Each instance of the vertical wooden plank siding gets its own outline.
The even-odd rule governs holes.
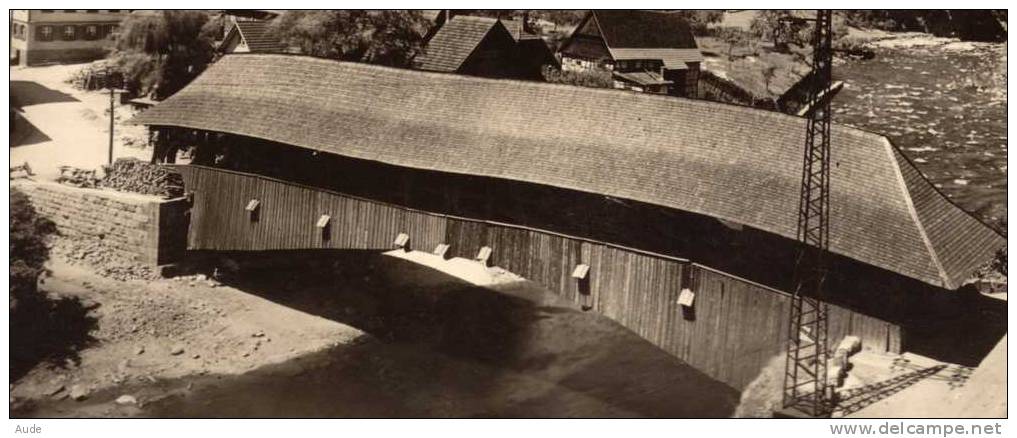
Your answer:
[[[428,252],[446,239],[446,220],[439,216],[346,196],[251,175],[193,166],[178,166],[187,187],[193,194],[192,223],[188,235],[188,248],[207,250],[274,250],[320,248],[345,249],[390,249],[395,238],[400,232],[412,236],[411,246]],[[253,222],[245,208],[252,199],[260,200],[259,220]],[[327,240],[316,224],[319,218],[327,213],[331,218]]]
[[[450,243],[452,256],[473,258],[482,246],[492,247],[492,263],[541,284],[572,302],[585,305],[614,320],[678,358],[739,391],[753,380],[770,357],[782,353],[789,299],[787,294],[719,271],[678,259],[534,229],[434,214],[246,174],[192,166],[180,166],[187,189],[194,194],[188,242],[188,249],[217,250],[261,250],[318,248],[389,249],[398,232],[410,234],[412,248],[430,252],[438,243]],[[900,326],[839,307],[830,305],[830,337],[835,343],[848,334],[861,337],[865,348],[900,353]],[[580,263],[589,265],[589,296],[583,296],[570,272]],[[685,312],[676,302],[683,287],[695,292],[694,312]],[[330,237],[325,241],[315,223],[322,213],[332,217]],[[259,221],[251,222],[244,208],[251,199],[262,201]]]

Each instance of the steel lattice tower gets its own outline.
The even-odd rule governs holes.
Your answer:
[[[826,94],[832,82],[832,11],[822,10],[817,13],[813,38],[812,76],[808,94],[811,110],[806,114],[807,122],[797,226],[799,249],[794,272],[795,289],[792,300],[788,328],[788,342],[782,406],[809,416],[824,416],[829,414],[831,405],[827,392],[827,362],[828,358],[827,305],[821,300],[826,272],[826,256],[829,240],[830,124],[830,98]]]

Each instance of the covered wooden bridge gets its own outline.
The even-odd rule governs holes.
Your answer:
[[[325,248],[390,249],[397,234],[407,233],[413,248],[429,251],[441,242],[451,245],[451,254],[472,257],[484,246],[492,248],[492,262],[542,284],[625,325],[670,353],[739,390],[783,344],[795,233],[804,120],[777,113],[715,103],[606,90],[402,70],[291,55],[234,54],[223,57],[185,89],[137,117],[171,147],[196,147],[194,164],[179,167],[193,200],[188,249],[212,251],[262,251]],[[921,345],[944,317],[958,311],[957,289],[1006,242],[1000,235],[960,209],[939,193],[884,136],[845,127],[835,127],[833,135],[831,250],[835,255],[826,299],[833,304],[830,336],[860,335],[866,348],[895,352]],[[695,294],[689,306],[677,303],[683,288]],[[590,268],[582,280],[570,276],[580,264]]]

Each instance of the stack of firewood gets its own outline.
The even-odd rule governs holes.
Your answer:
[[[123,85],[123,75],[117,70],[112,68],[105,63],[97,62],[98,63],[88,64],[76,72],[66,81],[79,90],[102,90],[112,88],[121,88]]]
[[[154,195],[170,198],[178,197],[183,195],[183,182],[180,174],[161,166],[132,158],[119,158],[111,166],[104,166],[105,176],[100,182],[100,186],[126,192]]]
[[[10,179],[25,178],[31,177],[35,175],[32,170],[27,161],[22,164],[23,165],[13,166],[10,167]]]
[[[95,170],[82,169],[71,166],[59,166],[60,174],[57,179],[58,183],[81,187],[95,187],[98,180]]]

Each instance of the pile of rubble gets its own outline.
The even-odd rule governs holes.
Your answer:
[[[159,273],[151,267],[134,261],[132,257],[108,246],[99,240],[93,238],[79,237],[60,237],[54,240],[53,252],[63,257],[73,264],[88,266],[102,276],[121,281],[136,280],[151,280],[159,278]]]
[[[161,166],[149,163],[133,158],[119,158],[111,166],[104,166],[105,176],[100,182],[98,186],[109,188],[120,191],[161,196],[167,198],[173,198],[182,196],[184,191],[182,178],[180,174]]]
[[[110,301],[103,311],[101,326],[94,336],[99,340],[108,342],[124,340],[135,342],[148,338],[167,338],[173,340],[175,345],[186,345],[186,337],[205,326],[212,320],[225,316],[226,312],[219,306],[204,300],[189,299],[175,294],[159,293],[156,297],[150,294],[138,295],[122,295]],[[145,345],[138,344],[134,354],[140,355],[144,354]]]

